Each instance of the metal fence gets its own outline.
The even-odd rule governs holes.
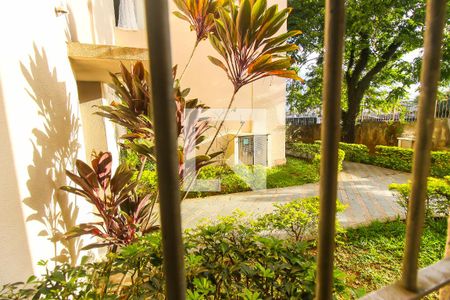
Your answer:
[[[376,122],[402,121],[405,122],[413,122],[417,121],[418,111],[418,106],[416,105],[409,108],[407,112],[405,113],[394,112],[390,113],[378,113],[369,111],[365,111],[361,112],[360,116],[357,121],[360,123],[365,121]],[[434,117],[437,119],[446,119],[450,118],[450,98],[449,100],[436,102],[435,106],[435,110]]]
[[[311,116],[289,116],[287,117],[286,118],[286,125],[305,126],[317,124],[320,124],[320,119],[319,117]]]
[[[151,66],[157,160],[160,200],[161,228],[163,240],[164,268],[167,300],[186,299],[186,285],[184,272],[179,191],[177,173],[176,152],[177,144],[175,132],[174,108],[171,104],[172,90],[171,58],[167,0],[147,0],[146,4],[148,36]],[[431,138],[435,113],[435,105],[440,68],[441,47],[445,18],[446,0],[427,0],[427,6],[424,51],[421,79],[421,90],[417,123],[417,137],[414,154],[413,179],[407,222],[407,236],[401,281],[364,297],[367,299],[417,299],[439,288],[450,281],[450,259],[445,259],[418,273],[418,255],[421,236],[421,229],[424,222],[424,208],[426,187],[430,161]],[[340,134],[340,103],[344,38],[344,0],[326,0],[324,77],[323,90],[322,149],[320,189],[320,217],[318,243],[318,261],[316,291],[316,296],[318,300],[333,299],[333,270],[334,256],[338,158],[338,145]]]

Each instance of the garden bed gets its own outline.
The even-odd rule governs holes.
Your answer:
[[[286,205],[278,205],[273,213],[253,219],[237,212],[212,224],[205,224],[186,232],[184,236],[186,274],[188,290],[188,299],[259,299],[264,296],[280,299],[313,299],[315,290],[316,252],[316,241],[308,238],[310,234],[317,231],[319,206],[318,197],[294,200]],[[33,296],[37,299],[101,298],[110,299],[164,298],[164,280],[162,266],[161,235],[157,232],[140,238],[132,244],[121,249],[116,253],[110,253],[99,262],[90,262],[86,257],[80,266],[73,267],[66,263],[58,265],[54,271],[48,271],[42,278],[31,277],[26,285],[16,283],[0,287],[0,299],[28,299]],[[335,260],[334,287],[337,299],[356,299],[367,293],[393,282],[399,278],[404,247],[406,225],[402,220],[383,223],[375,222],[370,225],[345,231],[339,230]],[[428,218],[424,228],[419,263],[421,267],[432,264],[440,259],[444,253],[447,223],[445,218]],[[281,231],[285,233],[282,238],[272,234]],[[436,293],[429,298],[436,299]]]
[[[287,157],[286,164],[270,168],[266,168],[261,166],[239,166],[238,171],[240,175],[236,174],[230,167],[226,166],[211,165],[204,167],[199,171],[198,178],[203,180],[216,179],[220,180],[220,191],[208,192],[190,192],[188,198],[204,197],[214,195],[235,193],[239,192],[250,191],[252,187],[243,180],[244,176],[255,186],[261,188],[278,188],[303,185],[304,184],[317,182],[319,179],[319,166],[317,163],[293,157]],[[142,193],[147,193],[156,190],[157,184],[156,170],[147,170],[143,172],[142,180],[145,184]],[[264,187],[264,172],[266,175],[266,184]]]

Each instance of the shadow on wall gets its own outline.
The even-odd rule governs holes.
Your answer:
[[[42,121],[42,129],[35,128],[32,132],[34,138],[31,142],[33,146],[33,164],[28,167],[29,178],[27,184],[30,196],[22,201],[35,212],[29,216],[26,221],[36,221],[41,223],[44,229],[38,235],[45,238],[53,242],[53,261],[58,262],[67,262],[76,263],[82,243],[75,239],[68,241],[63,238],[63,234],[75,225],[79,209],[74,201],[70,201],[66,192],[59,190],[61,186],[66,185],[65,167],[71,168],[75,161],[80,146],[78,142],[79,120],[72,112],[69,100],[70,96],[67,92],[65,83],[58,81],[56,69],[51,70],[44,50],[40,51],[34,46],[35,57],[30,57],[30,65],[29,70],[21,63],[22,71],[29,85],[27,92],[35,102],[39,116]]]
[[[20,199],[19,189],[17,183],[17,175],[15,171],[13,152],[11,142],[12,136],[10,128],[8,128],[7,115],[5,109],[2,88],[0,79],[0,139],[1,143],[0,152],[0,169],[3,175],[0,184],[0,219],[2,223],[0,233],[0,239],[2,242],[0,245],[0,284],[10,282],[23,280],[25,274],[28,275],[33,273],[30,251],[28,244],[26,229],[23,221],[24,219]]]

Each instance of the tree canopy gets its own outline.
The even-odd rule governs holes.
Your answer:
[[[425,17],[425,0],[346,0],[346,23],[343,80],[343,140],[353,143],[355,134],[355,122],[363,103],[367,107],[385,107],[398,104],[400,100],[408,99],[409,87],[418,82],[420,70],[420,50],[422,46]],[[295,38],[295,42],[300,46],[301,50],[292,54],[297,62],[299,68],[306,72],[306,81],[304,85],[294,82],[289,84],[288,100],[292,109],[300,112],[312,107],[317,107],[321,102],[323,47],[324,2],[315,0],[289,0],[289,5],[294,8],[288,21],[288,29],[301,29],[304,33]],[[443,83],[449,84],[450,54],[450,34],[447,27],[444,40],[444,55],[441,78]]]

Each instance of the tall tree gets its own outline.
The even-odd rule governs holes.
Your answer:
[[[381,97],[385,103],[396,102],[406,97],[409,86],[418,81],[420,59],[414,59],[413,53],[417,54],[423,43],[423,35],[425,15],[425,0],[347,0],[346,28],[345,41],[343,100],[342,124],[343,128],[342,136],[344,141],[354,142],[355,136],[355,123],[363,103],[369,106],[377,102]],[[288,87],[289,93],[288,100],[291,106],[300,110],[320,103],[322,68],[323,44],[324,2],[315,0],[289,0],[289,5],[294,9],[288,21],[289,29],[301,29],[304,33],[296,38],[296,43],[301,47],[301,51],[292,54],[298,63],[299,67],[307,70],[306,83],[303,87],[295,83]],[[450,35],[447,29],[444,46],[444,56],[448,59]],[[449,80],[448,64],[444,62],[442,76],[445,82]]]

